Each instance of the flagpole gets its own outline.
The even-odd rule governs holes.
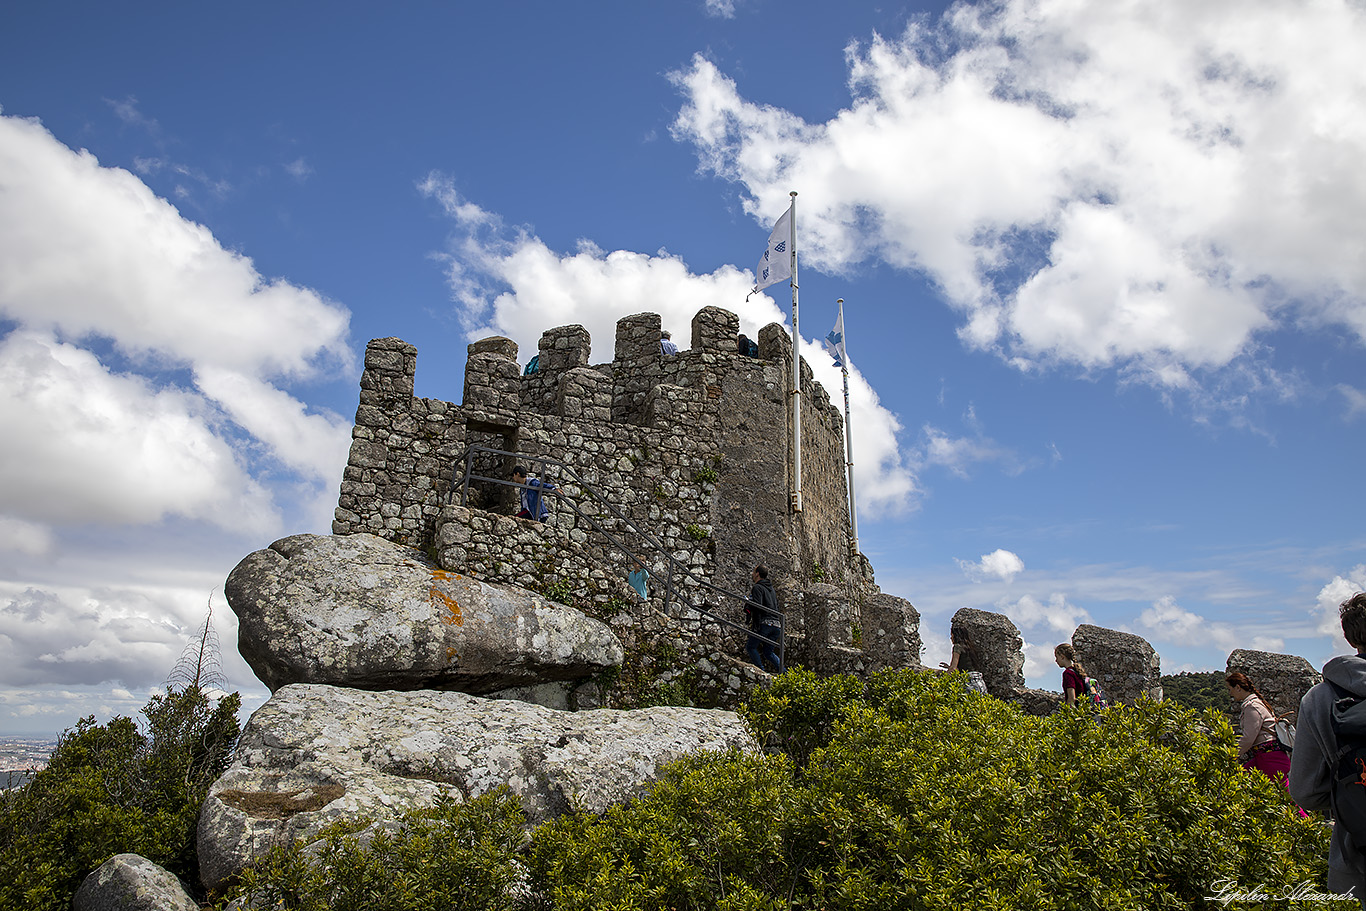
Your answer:
[[[848,480],[849,512],[851,527],[852,550],[854,554],[859,554],[857,520],[857,512],[854,479],[854,467],[852,447],[852,436],[848,370],[847,363],[847,331],[844,327],[842,311],[843,299],[837,299],[839,309],[838,324],[841,328],[841,342],[844,346],[846,356],[840,359],[843,383],[845,413],[846,449]]]
[[[800,341],[798,311],[798,286],[796,231],[796,214],[795,210],[797,191],[791,191],[789,231],[790,235],[790,284],[792,292],[793,339],[793,398],[794,472],[794,490],[792,496],[792,510],[797,513],[802,512],[801,447],[801,404]]]

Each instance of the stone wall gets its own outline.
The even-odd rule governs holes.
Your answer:
[[[1251,650],[1237,649],[1232,652],[1227,660],[1226,673],[1240,672],[1246,674],[1276,714],[1283,714],[1298,710],[1301,699],[1311,687],[1322,681],[1322,676],[1306,659],[1296,656]]]
[[[1137,635],[1089,625],[1081,625],[1074,632],[1072,642],[1078,658],[1088,673],[1098,681],[1107,699],[1112,702],[1134,703],[1144,694],[1157,701],[1163,697],[1160,679],[1160,658],[1148,642]]]
[[[958,668],[964,671],[978,671],[983,673],[989,694],[1005,699],[1024,690],[1022,638],[1017,627],[1003,614],[964,607],[955,613],[951,621],[951,638],[958,638],[967,645],[967,650],[960,658]]]

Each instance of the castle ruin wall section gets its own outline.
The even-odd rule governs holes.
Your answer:
[[[1144,697],[1159,701],[1163,698],[1159,655],[1147,641],[1135,634],[1084,624],[1075,629],[1071,640],[1081,664],[1099,683],[1107,699],[1113,702],[1133,703]]]
[[[1246,649],[1236,649],[1228,656],[1225,674],[1241,672],[1249,677],[1253,685],[1277,714],[1297,712],[1302,698],[1310,688],[1322,681],[1322,676],[1304,657]]]

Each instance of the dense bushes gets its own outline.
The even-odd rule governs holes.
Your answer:
[[[423,818],[422,840],[475,852],[477,870],[530,868],[530,893],[503,883],[464,907],[495,908],[549,904],[562,909],[991,908],[1186,908],[1200,905],[1219,879],[1274,889],[1308,880],[1322,883],[1328,838],[1322,822],[1299,818],[1282,790],[1237,766],[1233,733],[1222,718],[1163,703],[1114,708],[1097,717],[1070,710],[1039,720],[986,696],[966,692],[957,677],[896,671],[868,681],[792,672],[752,697],[744,712],[771,753],[697,756],[674,764],[648,796],[599,816],[574,814],[535,830],[528,850],[518,852],[507,828],[477,828],[478,815],[492,813],[506,826],[516,806],[504,794],[465,812],[453,807]],[[330,876],[348,876],[367,861],[331,846]],[[419,908],[389,890],[377,893],[369,908]],[[298,850],[271,862],[302,864]]]
[[[1286,797],[1261,775],[1245,773],[1235,762],[1232,731],[1222,719],[1156,703],[1111,710],[1098,719],[1074,710],[1034,719],[997,700],[965,692],[957,678],[901,673],[879,675],[854,699],[850,680],[790,673],[752,699],[746,711],[762,735],[809,754],[803,767],[779,757],[708,756],[678,765],[649,797],[599,817],[568,818],[535,833],[535,867],[562,908],[825,908],[1187,908],[1198,904],[1220,878],[1275,887],[1323,878],[1327,836],[1320,822],[1299,819]],[[1197,721],[1216,729],[1212,738],[1197,731]]]
[[[153,697],[143,711],[147,723],[143,731],[126,716],[98,726],[90,716],[62,736],[47,765],[26,787],[0,795],[0,909],[67,909],[83,878],[115,853],[138,852],[194,884],[198,879],[193,837],[199,810],[209,785],[223,772],[239,732],[237,717],[240,699],[235,693],[212,703],[194,686]]]
[[[305,853],[296,846],[276,849],[244,875],[235,893],[249,895],[256,908],[287,908],[296,911],[384,911],[402,909],[460,909],[464,911],[512,911],[533,905],[526,867],[517,859],[516,850],[524,838],[519,803],[503,788],[463,804],[447,801],[432,809],[409,812],[400,830],[371,832],[359,838],[342,825],[330,829]]]

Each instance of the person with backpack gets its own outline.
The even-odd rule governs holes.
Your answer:
[[[1055,647],[1055,661],[1063,671],[1062,685],[1065,705],[1074,706],[1078,704],[1105,707],[1104,699],[1100,698],[1098,686],[1094,687],[1094,692],[1084,668],[1077,657],[1074,647],[1069,643],[1062,643]]]
[[[951,672],[961,671],[967,675],[966,685],[968,690],[985,694],[989,694],[984,675],[980,670],[976,655],[967,632],[959,627],[951,626],[950,635],[952,648],[950,662],[946,663],[941,662],[940,666]]]
[[[1276,735],[1276,714],[1246,674],[1234,671],[1225,677],[1232,701],[1239,706],[1240,715],[1238,757],[1244,768],[1260,771],[1274,782],[1284,785],[1288,780],[1291,760]]]
[[[1289,776],[1289,793],[1302,808],[1332,813],[1335,818],[1329,849],[1327,887],[1334,892],[1354,896],[1366,906],[1366,729],[1363,709],[1366,705],[1366,592],[1359,592],[1340,604],[1340,621],[1344,637],[1357,654],[1334,657],[1323,667],[1323,681],[1309,690],[1302,699],[1297,717],[1297,729]]]
[[[774,666],[774,673],[784,673],[784,667],[777,647],[774,643],[782,639],[783,614],[774,588],[768,577],[769,570],[761,565],[755,567],[751,573],[752,587],[750,596],[744,608],[753,634],[748,636],[745,649],[748,660],[762,670],[767,670],[765,659]]]
[[[516,517],[542,522],[546,522],[551,512],[545,500],[545,495],[563,496],[555,483],[529,475],[524,466],[518,465],[514,467],[512,479],[514,485],[520,489],[519,503],[520,509]]]

